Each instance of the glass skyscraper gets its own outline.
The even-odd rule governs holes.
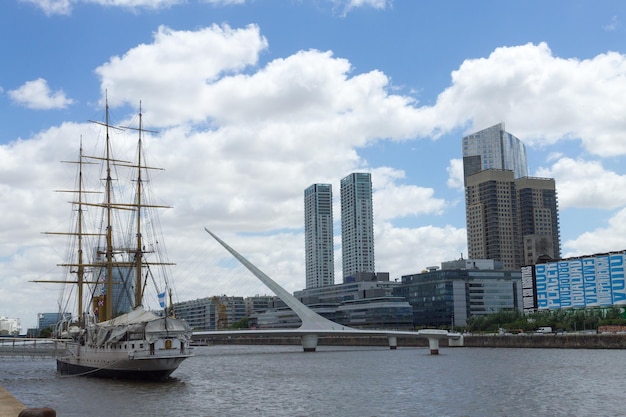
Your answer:
[[[306,289],[334,285],[334,246],[332,200],[332,186],[328,184],[313,184],[304,191],[305,221],[305,245]]]
[[[483,170],[494,169],[508,170],[513,171],[515,179],[528,176],[527,161],[525,146],[518,138],[505,131],[504,123],[500,123],[493,126],[466,136],[462,138],[463,146],[464,176],[466,181],[468,176],[472,175]]]
[[[505,269],[517,269],[524,265],[534,264],[540,259],[558,259],[560,255],[560,242],[557,195],[554,179],[528,177],[525,147],[519,139],[504,130],[504,122],[462,138],[463,152],[466,210],[466,220],[468,255],[471,259],[490,259],[502,261]]]
[[[372,190],[371,175],[367,173],[352,173],[341,180],[340,186],[341,200],[342,259],[343,283],[347,282],[357,274],[362,273],[375,273]]]

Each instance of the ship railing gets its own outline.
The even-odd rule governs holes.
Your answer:
[[[148,350],[134,350],[129,353],[129,359],[145,359],[166,358],[183,357],[187,357],[192,356],[192,349],[188,348],[183,351],[177,348],[172,349],[157,349],[152,352]]]

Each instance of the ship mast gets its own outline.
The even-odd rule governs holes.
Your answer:
[[[78,190],[68,191],[60,191],[78,193],[78,199],[72,203],[77,205],[78,213],[77,219],[78,223],[76,231],[68,233],[48,233],[77,236],[77,258],[76,263],[59,264],[58,266],[77,267],[70,272],[78,274],[76,281],[33,281],[40,282],[72,283],[78,285],[78,317],[80,322],[84,321],[83,292],[83,285],[88,284],[94,284],[104,286],[104,304],[99,313],[99,321],[106,321],[112,319],[114,315],[113,306],[114,272],[116,267],[133,269],[135,274],[134,307],[143,306],[143,297],[144,285],[142,274],[143,268],[152,265],[162,266],[175,264],[158,260],[154,262],[146,262],[144,254],[146,253],[143,235],[143,210],[153,208],[170,208],[169,206],[145,204],[143,170],[162,170],[162,168],[149,167],[145,165],[142,146],[143,132],[154,132],[143,128],[141,102],[139,113],[139,128],[110,126],[108,98],[105,98],[105,122],[90,121],[105,127],[105,149],[104,156],[87,156],[83,154],[82,137],[79,157],[79,161],[73,162],[79,164],[78,185]],[[122,250],[134,255],[134,259],[122,261],[114,260],[114,255],[120,249],[115,248],[113,240],[113,210],[130,210],[136,213],[136,246]],[[83,190],[83,177],[82,166],[93,162],[85,162],[86,158],[99,160],[104,162],[105,175],[104,202],[96,204],[84,201],[83,194],[94,192]],[[137,163],[113,159],[110,132],[111,128],[121,130],[130,129],[139,131]],[[136,200],[131,203],[124,203],[114,202],[112,172],[113,166],[119,166],[137,169],[137,186],[135,196]],[[104,262],[85,263],[83,253],[83,236],[105,236]],[[96,206],[104,209],[104,233],[84,233],[83,228],[83,206]],[[85,281],[86,267],[95,267],[105,270],[104,282],[97,280],[93,282]]]
[[[77,270],[77,283],[78,287],[77,291],[78,299],[78,319],[79,323],[83,324],[83,289],[84,275],[83,246],[82,238],[83,240],[83,217],[82,200],[83,192],[82,187],[83,183],[82,174],[83,157],[82,138],[81,141],[78,165],[79,163],[78,194],[78,209],[77,217],[78,215],[77,236],[77,253],[78,257],[77,261],[78,265]]]
[[[169,206],[146,204],[144,201],[144,191],[143,187],[144,183],[143,170],[147,175],[148,170],[162,170],[162,168],[156,168],[145,165],[143,158],[143,132],[158,133],[155,131],[143,129],[142,108],[140,101],[139,110],[139,125],[137,128],[133,127],[124,127],[124,129],[138,130],[138,143],[137,160],[136,165],[131,165],[116,163],[117,166],[122,166],[137,169],[137,184],[134,203],[130,204],[116,204],[116,208],[124,208],[128,207],[136,212],[136,223],[135,227],[136,235],[136,244],[134,248],[128,248],[129,253],[134,254],[134,258],[131,263],[135,271],[135,290],[134,288],[135,308],[143,304],[143,299],[145,284],[143,280],[143,268],[152,265],[174,265],[171,263],[159,262],[146,262],[144,255],[147,252],[144,245],[143,232],[143,210],[151,208],[169,208]]]
[[[106,218],[106,247],[105,251],[106,261],[106,284],[105,307],[105,321],[112,319],[113,299],[113,249],[112,226],[112,189],[111,166],[111,148],[109,130],[109,115],[108,96],[105,103],[106,108],[105,124],[106,134],[105,154],[106,168],[105,198]]]
[[[112,155],[112,147],[110,135],[110,130],[115,129],[124,130],[110,125],[109,112],[108,97],[105,97],[105,122],[90,121],[105,127],[105,149],[104,156],[100,157],[96,156],[87,156],[87,158],[99,160],[104,162],[104,167],[106,171],[105,176],[104,203],[96,204],[82,203],[84,204],[104,208],[105,212],[104,220],[105,226],[105,230],[103,234],[105,237],[105,245],[104,252],[105,256],[104,267],[102,262],[98,262],[92,265],[86,265],[105,269],[104,294],[104,314],[100,311],[98,315],[100,321],[105,321],[113,318],[113,276],[114,266],[123,266],[123,263],[117,262],[114,259],[115,248],[113,242],[113,210],[123,210],[128,209],[125,204],[121,206],[113,201],[113,191],[112,166],[121,163],[128,163],[127,161],[115,160]]]
[[[142,263],[143,251],[141,223],[142,207],[142,153],[142,118],[141,103],[140,101],[139,112],[138,145],[137,170],[138,168],[137,183],[137,190],[136,194],[137,198],[136,227],[136,236],[135,267],[135,307],[142,305],[143,292],[142,277]]]
[[[143,305],[143,283],[142,272],[144,267],[151,265],[172,265],[174,264],[161,262],[151,263],[146,262],[144,258],[145,249],[142,231],[143,226],[142,210],[149,208],[168,208],[169,206],[152,205],[144,203],[143,181],[142,170],[155,169],[162,169],[145,166],[143,161],[142,136],[143,132],[152,132],[143,128],[142,121],[141,102],[139,114],[139,128],[110,126],[108,100],[106,104],[106,120],[103,124],[106,129],[106,150],[104,158],[96,158],[106,160],[106,172],[105,201],[103,205],[106,211],[106,257],[105,261],[106,267],[106,277],[105,316],[100,321],[113,319],[113,267],[116,266],[133,268],[135,273],[134,308]],[[134,259],[120,262],[114,260],[115,248],[113,244],[112,217],[113,210],[131,210],[136,212],[136,244],[134,248],[123,249],[130,254],[134,254]],[[113,201],[113,189],[111,171],[113,165],[138,169],[137,177],[136,200],[131,203],[121,203]],[[123,130],[128,129],[137,130],[139,134],[138,145],[138,154],[136,165],[130,162],[113,159],[111,142],[109,132],[111,128]]]

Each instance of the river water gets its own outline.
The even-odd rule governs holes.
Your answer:
[[[167,382],[151,383],[62,376],[56,373],[54,359],[30,358],[0,358],[0,385],[28,407],[53,407],[59,417],[89,416],[356,416],[626,416],[626,395],[624,391],[626,376],[626,352],[618,350],[449,348],[441,348],[439,356],[430,356],[427,348],[400,348],[394,351],[383,348],[343,347],[319,347],[316,353],[303,353],[300,346],[212,346],[195,348],[196,356],[185,361]]]

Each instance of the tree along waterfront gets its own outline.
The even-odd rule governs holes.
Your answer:
[[[541,311],[528,314],[515,310],[504,310],[493,314],[482,316],[473,316],[468,319],[468,324],[465,330],[472,332],[497,332],[500,328],[512,332],[531,332],[543,327],[550,327],[556,331],[558,330],[570,332],[574,331],[597,330],[599,326],[618,325],[626,325],[625,311],[621,308],[614,307],[603,309],[555,310]],[[463,330],[457,328],[454,330]]]

